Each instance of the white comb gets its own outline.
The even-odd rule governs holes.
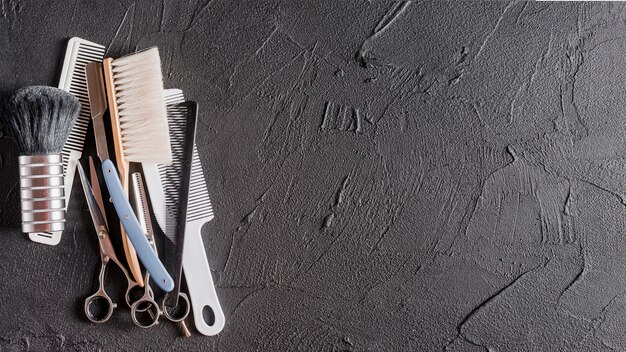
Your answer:
[[[188,289],[196,329],[203,335],[212,336],[217,334],[225,327],[225,317],[216,292],[201,232],[203,226],[214,217],[213,211],[202,166],[196,145],[194,143],[190,178],[183,253],[183,268]],[[157,165],[161,183],[165,194],[166,220],[165,232],[168,237],[172,236],[175,228],[179,198],[179,187],[182,177],[181,173],[186,134],[187,118],[186,109],[174,105],[168,108],[168,119],[174,159],[172,165]]]

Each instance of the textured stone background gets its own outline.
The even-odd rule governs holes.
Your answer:
[[[166,322],[150,330],[135,329],[124,307],[105,325],[92,325],[83,318],[82,301],[93,291],[98,260],[95,237],[77,187],[68,214],[70,221],[61,244],[55,248],[32,243],[20,234],[15,144],[8,135],[0,139],[0,295],[0,351],[200,350],[215,351],[453,351],[626,350],[626,206],[626,120],[626,9],[619,3],[430,2],[400,3],[358,1],[248,1],[122,1],[109,2],[0,0],[0,92],[31,84],[57,85],[66,39],[79,36],[108,46],[112,56],[153,45],[160,46],[167,87],[179,87],[202,105],[198,141],[217,218],[204,228],[205,243],[228,324],[218,337],[177,338],[177,327]]]

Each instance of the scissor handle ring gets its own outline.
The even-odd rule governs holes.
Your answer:
[[[131,309],[131,317],[134,323],[138,326],[142,328],[149,328],[155,326],[158,322],[161,312],[158,305],[156,301],[151,298],[147,297],[143,297],[132,304]],[[145,320],[139,318],[138,314],[147,314],[149,317],[149,319]]]
[[[96,323],[103,323],[109,320],[112,315],[114,308],[116,308],[116,304],[111,300],[111,298],[104,292],[99,291],[92,295],[86,298],[84,306],[85,313],[87,317],[91,322]],[[101,319],[93,314],[90,309],[91,305],[97,301],[104,301],[107,309],[106,313]]]
[[[141,289],[141,286],[135,282],[129,280],[128,287],[125,294],[125,300],[128,307],[131,308],[133,304],[145,298],[147,294],[150,298],[154,299],[154,294],[150,286],[146,284],[143,288],[144,289],[143,293],[139,299],[133,299],[132,295],[133,291],[137,289]],[[139,310],[142,311],[144,310]]]
[[[159,309],[158,305],[154,299],[154,295],[153,292],[149,286],[146,286],[144,292],[143,296],[135,301],[133,304],[139,302],[141,303],[136,305],[135,310],[142,313],[147,311],[153,306],[157,306]],[[160,315],[162,311],[158,310],[158,314]],[[150,304],[145,304],[148,303]]]
[[[161,310],[163,315],[169,320],[173,322],[180,322],[186,319],[190,311],[190,302],[188,296],[183,292],[179,292],[179,298],[177,307],[172,307],[166,306],[165,302],[167,301],[167,297],[168,293],[163,300]],[[183,312],[185,312],[179,316],[175,316],[171,315],[168,309],[179,308],[182,303],[184,308]]]

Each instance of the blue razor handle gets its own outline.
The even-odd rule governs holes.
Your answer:
[[[108,159],[103,161],[102,168],[106,185],[119,218],[139,258],[146,269],[150,274],[152,279],[163,291],[168,292],[174,290],[174,281],[154,252],[144,233],[134,212],[124,192],[116,169],[112,161]]]

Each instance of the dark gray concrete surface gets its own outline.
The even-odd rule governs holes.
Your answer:
[[[217,217],[204,228],[205,245],[228,323],[219,336],[179,338],[175,326],[166,322],[148,331],[134,327],[124,307],[105,325],[89,324],[82,315],[82,300],[93,291],[98,260],[95,238],[77,184],[68,214],[69,224],[60,245],[52,247],[32,243],[19,232],[19,206],[15,146],[9,135],[0,139],[0,351],[116,351],[121,350],[260,351],[626,351],[626,138],[626,8],[620,3],[429,2],[401,3],[357,1],[194,1],[53,1],[0,0],[0,92],[31,84],[57,85],[66,39],[76,35],[108,46],[111,56],[154,45],[160,46],[167,87],[181,88],[201,105],[198,142]]]

